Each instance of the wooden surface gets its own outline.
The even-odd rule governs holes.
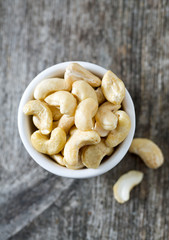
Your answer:
[[[78,1],[60,0],[0,0],[0,113],[0,152],[0,240],[24,240],[65,240],[69,239],[76,240],[110,240],[131,240],[144,239],[148,240],[169,239],[169,166],[168,162],[169,150],[169,114],[168,110],[169,96],[169,2],[157,0],[129,1],[125,0],[113,1],[108,0],[98,1],[84,0]],[[17,109],[22,93],[31,80],[42,70],[54,64],[69,60],[79,60],[92,62],[111,70],[117,74],[124,82],[134,100],[137,118],[136,137],[148,137],[153,140],[161,147],[165,157],[165,164],[158,170],[148,169],[139,158],[128,153],[120,164],[109,172],[99,177],[85,180],[76,180],[57,177],[45,171],[33,161],[24,148],[18,135],[17,122]],[[130,201],[123,205],[118,204],[113,197],[112,186],[120,175],[131,169],[136,169],[144,172],[144,181],[132,191]]]

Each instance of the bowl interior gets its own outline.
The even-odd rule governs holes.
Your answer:
[[[46,155],[40,153],[35,150],[32,146],[30,139],[31,134],[35,129],[33,125],[31,116],[27,116],[23,114],[23,108],[26,103],[33,98],[33,93],[36,86],[39,82],[46,78],[53,77],[63,77],[64,73],[67,66],[70,62],[65,62],[53,66],[45,70],[36,76],[30,83],[26,89],[21,99],[18,111],[18,127],[21,139],[26,149],[32,158],[42,167],[52,173],[60,176],[72,178],[87,178],[97,176],[102,174],[108,171],[118,164],[122,159],[128,150],[131,144],[134,135],[135,127],[135,112],[133,103],[131,98],[126,88],[126,94],[122,104],[123,108],[129,116],[131,120],[131,128],[129,133],[126,139],[118,146],[113,154],[104,161],[101,164],[98,169],[91,169],[83,168],[85,169],[74,170],[68,169],[59,165]],[[97,65],[91,63],[75,61],[93,73],[101,78],[107,70]]]

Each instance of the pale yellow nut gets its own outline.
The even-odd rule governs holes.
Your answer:
[[[113,188],[114,196],[117,201],[122,204],[123,203],[129,200],[130,196],[130,192],[133,188],[133,187],[137,185],[142,181],[143,177],[143,173],[139,171],[132,170],[122,175],[114,185]]]
[[[125,111],[120,110],[115,113],[118,117],[118,123],[117,128],[110,132],[107,137],[106,140],[106,145],[110,147],[114,147],[121,143],[127,136],[130,130],[131,126],[131,122],[129,117]]]
[[[105,102],[106,100],[103,94],[101,87],[100,87],[96,89],[95,92],[96,93],[99,105]]]
[[[74,124],[75,120],[74,122],[74,116],[71,116],[63,115],[60,119],[58,123],[58,127],[62,128],[65,132],[67,135],[70,129]]]
[[[50,94],[56,91],[65,90],[67,90],[65,80],[60,78],[48,78],[50,79],[46,79],[40,82],[36,87],[34,91],[34,97],[35,99],[39,99],[43,100],[44,99]]]
[[[52,129],[52,124],[53,120],[52,113],[50,109],[46,103],[39,100],[31,100],[27,103],[26,103],[23,109],[24,114],[29,115],[35,115],[37,117],[38,127],[40,129],[41,133],[46,135],[50,133]]]
[[[110,102],[114,104],[121,104],[125,96],[125,88],[124,84],[114,73],[109,70],[110,71],[107,71],[103,77],[102,82],[102,83],[101,87],[104,95],[106,99]]]
[[[79,149],[84,146],[86,145],[95,144],[99,143],[101,139],[97,132],[93,131],[86,131],[76,130],[70,137],[66,143],[65,145],[64,152],[64,157],[67,165],[72,166],[73,166],[77,165],[79,158]]]
[[[97,96],[95,90],[86,82],[82,80],[78,81],[77,81],[72,84],[72,94],[79,100],[77,101],[82,101],[88,98],[93,98],[98,104]]]
[[[75,170],[81,169],[85,167],[81,160],[79,159],[77,163],[74,165],[70,165],[66,162],[64,158],[63,159],[64,163],[67,168]]]
[[[52,155],[59,153],[63,148],[66,142],[66,134],[63,129],[59,128],[55,128],[51,133],[51,134],[50,138],[42,134],[39,130],[34,132],[31,136],[31,141],[34,148],[38,151],[45,154]]]
[[[63,161],[63,156],[59,153],[57,154],[56,154],[49,156],[59,164],[59,165],[64,166],[65,166],[64,159]]]
[[[79,129],[85,131],[85,130],[89,130],[93,129],[94,125],[93,118],[97,112],[98,106],[97,102],[91,98],[88,98],[79,103],[79,104],[76,110],[75,115],[75,126]]]
[[[63,114],[69,115],[70,116],[74,115],[77,104],[77,101],[75,97],[70,93],[66,91],[59,91],[49,95],[46,99],[45,97],[45,102],[46,102],[50,105],[60,108],[60,112]]]
[[[106,155],[108,155],[108,156],[112,154],[114,149],[106,146],[104,140],[102,139],[100,143],[93,145],[84,147],[82,150],[82,163],[88,168],[98,168],[101,162]]]
[[[96,76],[81,66],[80,64],[76,63],[72,63],[67,66],[64,78],[66,82],[67,86],[69,86],[69,89],[71,89],[72,83],[79,80],[83,80],[87,82],[93,87],[99,87],[101,84],[101,80]]]
[[[97,122],[96,121],[95,126],[93,130],[96,130],[94,131],[98,132],[98,134],[102,137],[106,137],[109,133],[110,131],[109,130],[105,130],[100,124],[101,123]]]
[[[103,128],[109,131],[115,129],[117,126],[118,121],[118,117],[115,114],[115,112],[122,106],[120,105],[113,105],[113,104],[109,102],[106,102],[99,106],[96,116],[95,115],[96,122],[99,122],[102,127]]]
[[[69,134],[70,136],[74,134],[74,131],[75,133],[78,129],[77,130],[76,126],[74,126],[70,129]]]
[[[132,142],[132,143],[130,147],[129,152],[136,154],[140,157],[149,168],[156,169],[160,167],[163,164],[164,160],[163,154],[161,150],[155,143],[148,139],[144,138],[135,138]]]
[[[54,122],[55,120],[59,120],[61,118],[62,114],[58,108],[57,107],[48,105],[52,113],[53,118]]]
[[[53,119],[54,120],[59,120],[61,118],[62,114],[61,114],[59,109],[58,109],[54,106],[52,106],[48,105],[48,106],[52,113]],[[40,119],[36,116],[34,115],[32,119],[35,126],[39,129],[41,128],[41,123]],[[52,130],[55,128],[56,128],[56,121],[53,121]]]

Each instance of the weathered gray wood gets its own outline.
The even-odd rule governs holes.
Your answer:
[[[97,1],[83,0],[77,1],[61,0],[50,1],[44,0],[0,0],[0,111],[0,130],[1,134],[0,143],[0,239],[23,240],[39,240],[92,239],[115,240],[124,239],[128,240],[145,239],[154,240],[169,239],[169,178],[168,174],[169,170],[168,158],[169,154],[169,115],[168,111],[169,89],[169,2],[164,0],[158,1],[146,1],[124,0],[115,1],[107,0]],[[80,60],[92,62],[112,70],[124,81],[135,103],[137,118],[136,136],[150,138],[160,145],[165,155],[165,164],[159,170],[150,170],[141,162],[139,158],[128,153],[119,165],[106,174],[96,178],[84,180],[76,180],[60,178],[48,173],[36,164],[27,153],[19,138],[17,127],[17,108],[22,94],[25,88],[34,76],[44,69],[54,64],[68,60]],[[119,205],[113,198],[112,186],[119,176],[130,169],[137,169],[145,172],[144,181],[132,191],[130,201],[123,205]]]

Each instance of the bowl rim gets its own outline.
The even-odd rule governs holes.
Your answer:
[[[65,62],[59,63],[48,68],[39,73],[29,84],[25,90],[21,98],[18,109],[18,128],[20,137],[23,144],[29,154],[34,160],[37,163],[43,168],[48,171],[56,175],[69,178],[74,178],[81,179],[95,177],[103,174],[107,172],[116,166],[123,158],[126,154],[130,146],[134,136],[135,128],[135,111],[133,102],[131,97],[127,89],[123,103],[125,110],[129,115],[131,120],[131,128],[129,133],[125,140],[119,145],[114,153],[104,162],[96,169],[89,169],[87,168],[76,170],[69,169],[61,166],[45,155],[35,150],[32,145],[30,139],[30,133],[28,133],[29,120],[29,116],[24,115],[23,111],[23,107],[26,103],[28,101],[33,97],[33,92],[37,84],[45,78],[54,76],[58,76],[62,74],[65,70],[66,66],[71,63],[74,62],[78,63],[90,71],[99,76],[103,76],[107,69],[95,64],[89,62],[77,61],[69,61]],[[58,74],[55,73],[58,71]]]

